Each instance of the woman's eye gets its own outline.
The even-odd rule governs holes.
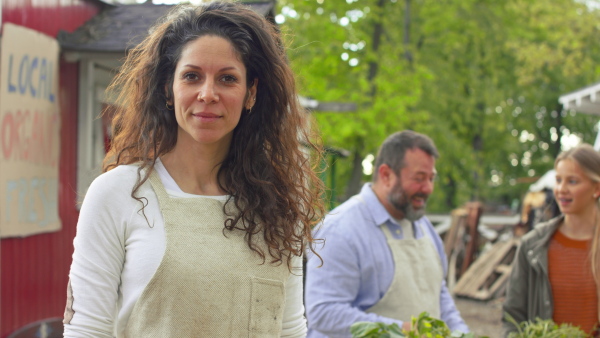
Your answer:
[[[228,83],[232,83],[237,82],[237,78],[235,76],[229,75],[225,75],[222,77],[222,81]]]
[[[184,79],[187,80],[194,80],[198,79],[198,78],[197,74],[193,73],[185,73],[183,76]]]

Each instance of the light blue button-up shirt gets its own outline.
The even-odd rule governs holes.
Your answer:
[[[395,273],[393,259],[385,235],[379,226],[386,224],[396,239],[403,240],[402,229],[394,220],[377,198],[368,182],[363,187],[359,195],[352,198],[330,212],[326,217],[322,226],[316,229],[313,235],[317,238],[325,239],[325,245],[316,244],[316,250],[323,260],[323,266],[319,267],[321,260],[314,255],[308,255],[305,296],[306,309],[310,338],[325,337],[351,337],[349,327],[354,323],[360,321],[395,323],[402,327],[402,321],[364,312],[380,301],[391,284]],[[446,286],[445,280],[441,283],[440,307],[442,320],[453,330],[469,332],[468,328],[462,319]],[[413,228],[415,238],[426,236],[432,241],[440,256],[445,275],[447,271],[447,260],[441,239],[427,218],[423,217],[414,223]],[[437,262],[423,262],[423,264],[437,264]]]

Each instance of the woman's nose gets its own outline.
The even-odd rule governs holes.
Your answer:
[[[564,181],[557,181],[555,187],[556,191],[566,191],[566,185]]]
[[[211,103],[218,102],[219,100],[218,94],[215,87],[214,82],[210,80],[206,80],[204,84],[201,87],[197,97],[198,101],[200,101],[206,103]]]

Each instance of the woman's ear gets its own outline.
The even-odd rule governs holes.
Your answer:
[[[252,84],[248,89],[248,94],[245,107],[247,108],[245,109],[251,109],[255,105],[257,96],[257,90],[258,80],[259,79],[255,78],[252,83]]]
[[[169,105],[173,105],[174,101],[173,103],[172,93],[169,90],[168,84],[165,84],[164,89],[164,94],[166,99],[166,103]]]

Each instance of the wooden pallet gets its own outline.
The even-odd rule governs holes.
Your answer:
[[[456,295],[481,300],[488,300],[493,298],[504,288],[510,274],[512,262],[521,239],[515,238],[511,239],[511,240],[494,244],[490,249],[476,260],[459,279],[452,291]]]

